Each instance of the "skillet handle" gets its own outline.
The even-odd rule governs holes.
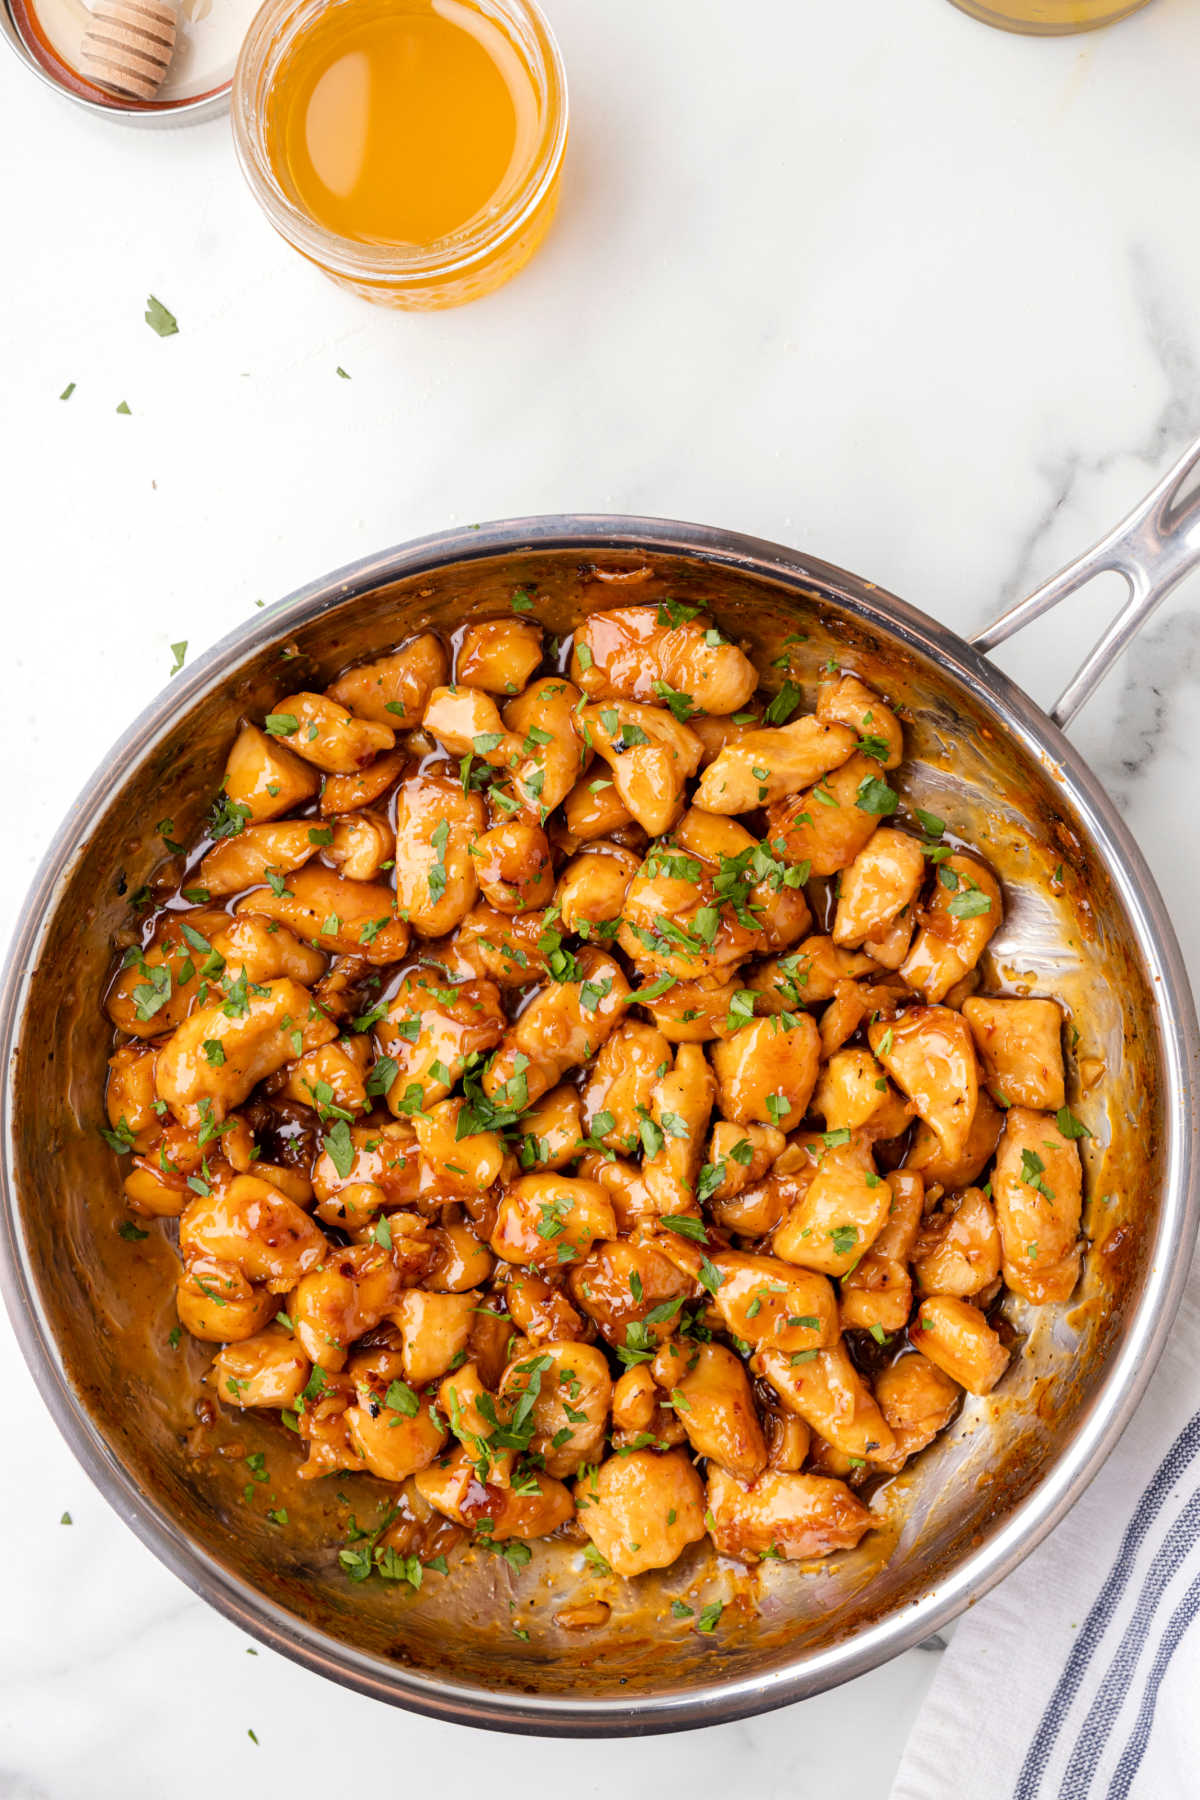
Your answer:
[[[1041,616],[1102,572],[1115,571],[1124,577],[1129,597],[1049,712],[1056,724],[1065,728],[1162,601],[1200,562],[1200,489],[1185,495],[1189,478],[1200,469],[1200,438],[1193,442],[1154,489],[1104,538],[970,640],[986,653]]]

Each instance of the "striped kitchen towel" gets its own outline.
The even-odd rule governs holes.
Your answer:
[[[1199,1260],[1163,1359],[1134,1419],[1103,1469],[1072,1512],[1026,1562],[961,1620],[906,1747],[890,1800],[1151,1800],[1200,1800],[1200,1282]]]

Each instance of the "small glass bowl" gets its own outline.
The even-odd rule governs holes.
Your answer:
[[[1124,18],[1146,4],[1148,0],[952,0],[959,8],[982,22],[1013,32],[1031,35],[1065,35],[1099,28]]]
[[[477,9],[508,36],[528,69],[538,100],[538,136],[529,165],[500,208],[479,215],[458,231],[426,245],[375,245],[339,236],[312,218],[283,187],[267,153],[267,104],[272,82],[299,35],[319,16],[353,4],[353,0],[267,0],[255,17],[243,45],[234,77],[231,109],[236,153],[252,192],[279,235],[336,282],[370,301],[405,310],[433,310],[459,305],[493,291],[523,268],[544,239],[556,209],[568,132],[567,84],[561,54],[550,28],[533,0],[472,0]]]

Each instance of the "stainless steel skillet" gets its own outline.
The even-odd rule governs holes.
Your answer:
[[[1115,808],[1060,730],[1151,609],[1200,559],[1200,506],[1181,497],[1200,459],[1197,445],[1111,536],[969,644],[894,597],[831,565],[737,534],[663,521],[584,516],[512,521],[429,538],[348,567],[255,618],[178,678],[114,747],[59,831],[31,891],[0,995],[5,1060],[1,1274],[13,1325],[49,1407],[89,1474],[157,1556],[242,1627],[332,1679],[431,1715],[500,1729],[581,1735],[655,1732],[721,1722],[795,1701],[871,1668],[937,1629],[1014,1567],[1077,1499],[1128,1421],[1161,1351],[1179,1299],[1200,1212],[1196,1167],[1198,1030],[1185,970],[1158,892]],[[762,653],[801,630],[813,672],[828,655],[859,670],[906,710],[909,753],[903,791],[979,843],[1005,882],[1008,921],[993,945],[988,980],[1016,992],[1042,983],[1067,997],[1074,1019],[1073,1104],[1089,1125],[1088,1275],[1070,1307],[1009,1314],[1025,1345],[997,1394],[968,1406],[949,1434],[875,1498],[881,1526],[858,1550],[815,1569],[773,1565],[742,1585],[702,1555],[618,1591],[609,1626],[583,1635],[558,1628],[552,1614],[581,1585],[574,1552],[548,1547],[523,1571],[483,1555],[410,1597],[381,1582],[347,1583],[320,1504],[287,1534],[241,1502],[244,1470],[196,1443],[187,1363],[161,1353],[169,1322],[169,1247],[157,1238],[132,1248],[115,1233],[121,1198],[110,1156],[96,1135],[107,1037],[98,1008],[113,936],[161,855],[160,820],[184,838],[204,812],[237,719],[430,621],[453,630],[472,609],[497,610],[523,585],[552,629],[568,629],[594,566],[655,570],[640,594],[705,600],[727,631]],[[1126,576],[1130,601],[1047,716],[981,654],[1105,568]],[[669,1617],[671,1595],[730,1599],[719,1632],[704,1638]],[[261,1427],[272,1474],[285,1462],[276,1427]],[[510,1599],[533,1618],[528,1642],[512,1638]],[[585,589],[589,605],[612,604],[614,588]]]

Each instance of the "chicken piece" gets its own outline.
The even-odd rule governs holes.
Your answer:
[[[735,814],[778,802],[806,787],[848,760],[855,748],[854,733],[842,725],[827,725],[809,715],[780,727],[749,731],[725,747],[704,771],[695,795],[695,805],[711,813]]]
[[[707,768],[726,746],[738,743],[750,732],[762,729],[764,724],[761,707],[751,705],[744,709],[739,709],[736,719],[730,715],[697,715],[689,718],[688,725],[702,741],[703,751],[700,766],[701,770]]]
[[[797,1127],[805,1116],[815,1088],[819,1066],[820,1042],[816,1024],[807,1014],[752,1019],[730,1038],[713,1044],[712,1059],[723,1116],[740,1124],[754,1122],[770,1124],[785,1132]]]
[[[791,954],[766,959],[754,965],[747,973],[747,987],[757,995],[756,1004],[759,1011],[774,1014],[829,1002],[842,984],[873,972],[872,959],[863,954],[838,948],[829,936],[814,935],[805,939]]]
[[[885,826],[877,830],[841,876],[837,911],[832,934],[836,944],[850,949],[862,946],[866,940],[880,941],[893,926],[898,916],[911,906],[921,891],[925,872],[925,858],[919,841],[904,832]]]
[[[482,1286],[490,1277],[496,1265],[492,1252],[479,1240],[469,1223],[459,1222],[431,1228],[427,1235],[434,1248],[433,1259],[424,1277],[424,1285],[430,1292],[457,1294]]]
[[[937,865],[937,881],[922,913],[922,921],[900,972],[909,986],[931,1004],[939,1001],[976,966],[987,944],[1002,923],[1003,905],[999,883],[986,866],[973,857],[955,853]]]
[[[804,792],[768,805],[768,839],[777,854],[789,863],[805,865],[812,876],[831,876],[847,868],[862,851],[886,814],[896,808],[897,796],[880,775],[879,764],[857,751]]]
[[[395,848],[395,838],[391,825],[384,815],[366,806],[335,820],[332,827],[332,840],[326,848],[327,858],[347,879],[362,882],[374,881],[381,872],[393,864]]]
[[[334,775],[352,775],[369,763],[377,753],[392,750],[396,735],[390,725],[355,717],[334,699],[313,692],[297,692],[280,701],[277,711],[268,716],[268,726],[274,735],[284,738],[293,753],[327,773]]]
[[[512,775],[513,795],[527,811],[541,822],[563,801],[589,763],[591,751],[578,718],[584,698],[575,686],[559,678],[538,679],[503,708],[503,721],[509,733],[519,740],[518,759]]]
[[[981,1311],[967,1301],[953,1296],[927,1296],[920,1304],[908,1332],[912,1345],[961,1387],[976,1395],[988,1394],[1003,1375],[1011,1356]]]
[[[331,1374],[343,1369],[350,1345],[392,1313],[404,1288],[417,1285],[433,1257],[432,1246],[420,1239],[396,1237],[388,1250],[377,1244],[358,1245],[331,1251],[327,1243],[325,1262],[314,1271],[302,1277],[287,1303],[298,1341],[312,1361]]]
[[[457,1096],[438,1102],[414,1114],[414,1126],[422,1159],[420,1194],[425,1199],[443,1202],[485,1193],[500,1178],[506,1162],[506,1147],[500,1131],[474,1129],[468,1103]]]
[[[327,1145],[313,1168],[313,1184],[319,1203],[317,1214],[332,1224],[343,1225],[369,1218],[381,1206],[395,1207],[414,1204],[419,1194],[420,1162],[414,1129],[406,1119],[379,1124],[349,1125],[348,1134],[351,1157],[343,1176]],[[345,1193],[350,1189],[377,1189],[384,1199],[369,1202],[356,1221],[353,1211],[348,1214],[342,1210]]]
[[[149,1046],[135,1043],[121,1045],[109,1060],[105,1097],[106,1114],[113,1132],[129,1149],[146,1151],[161,1136],[162,1126],[155,1105],[156,1094],[155,1075],[157,1052]]]
[[[925,1186],[920,1176],[901,1169],[884,1178],[891,1192],[886,1222],[868,1251],[841,1280],[839,1308],[842,1330],[868,1330],[878,1337],[879,1332],[893,1334],[904,1330],[911,1309],[913,1285],[908,1266],[922,1221]]]
[[[695,1211],[697,1204],[696,1185],[704,1154],[704,1141],[717,1087],[701,1047],[681,1044],[675,1053],[673,1068],[656,1084],[651,1105],[652,1125],[658,1129],[647,1137],[643,1122],[642,1139],[647,1152],[641,1173],[656,1212],[665,1215]]]
[[[711,881],[717,867],[693,855],[656,845],[628,886],[617,943],[633,961],[653,977],[670,976],[685,982],[722,978],[756,946],[756,930],[717,897]]]
[[[1016,1106],[1007,1112],[992,1179],[996,1219],[999,1230],[1004,1281],[1011,1289],[1035,1305],[1068,1300],[1079,1277],[1082,1249],[1079,1238],[1082,1203],[1082,1169],[1077,1143],[1063,1133],[1054,1115]]]
[[[481,1296],[476,1292],[443,1293],[412,1287],[401,1292],[389,1315],[401,1333],[403,1375],[412,1388],[420,1389],[444,1375],[466,1351],[475,1309]]]
[[[242,727],[230,751],[215,808],[221,829],[209,832],[215,839],[235,835],[248,825],[278,818],[295,810],[317,792],[320,776],[279,740],[249,723]]]
[[[340,1471],[365,1473],[365,1463],[351,1439],[347,1422],[348,1410],[355,1400],[356,1389],[346,1374],[329,1375],[324,1369],[314,1369],[308,1388],[297,1403],[296,1430],[301,1442],[308,1449],[307,1461],[296,1470],[299,1479],[309,1482]]]
[[[926,1447],[949,1423],[957,1410],[962,1391],[957,1382],[921,1354],[910,1353],[884,1368],[874,1380],[876,1399],[896,1439],[896,1455],[889,1469],[895,1473],[910,1458]]]
[[[891,1459],[896,1453],[896,1441],[869,1388],[840,1343],[798,1362],[774,1347],[757,1353],[752,1366],[771,1383],[785,1405],[806,1421],[825,1440],[848,1457],[867,1462]]]
[[[501,1296],[488,1296],[476,1311],[468,1347],[470,1360],[477,1368],[481,1379],[492,1391],[498,1385],[516,1342],[517,1335],[512,1322],[503,1312],[504,1301]],[[499,1265],[501,1273],[505,1265]]]
[[[486,977],[506,988],[520,988],[545,977],[548,972],[546,954],[539,946],[547,928],[545,913],[506,915],[481,901],[471,909],[447,944],[435,947],[436,958],[455,975],[473,974]]]
[[[651,1348],[674,1331],[683,1302],[696,1289],[693,1280],[655,1247],[645,1242],[612,1239],[594,1244],[588,1256],[568,1269],[568,1285],[574,1305],[597,1325],[606,1341],[615,1348]]]
[[[478,893],[478,882],[471,848],[484,829],[484,805],[478,793],[464,793],[460,783],[445,776],[421,774],[401,782],[396,802],[396,901],[419,937],[438,937],[458,926],[475,904]]]
[[[917,923],[917,907],[911,903],[900,911],[891,925],[878,936],[864,941],[863,948],[865,952],[877,966],[890,972],[898,971],[908,956]]]
[[[1057,1002],[1051,999],[974,997],[965,1001],[961,1011],[971,1030],[992,1095],[1004,1105],[1057,1113],[1066,1103],[1065,1077],[1062,1044],[1062,1010]]]
[[[897,716],[871,688],[853,675],[843,674],[834,680],[822,683],[818,690],[816,717],[823,722],[840,724],[853,730],[858,736],[858,748],[886,770],[898,767],[903,758],[903,732]]]
[[[529,1450],[550,1476],[561,1479],[576,1474],[584,1464],[596,1462],[602,1454],[614,1386],[605,1356],[595,1346],[575,1341],[541,1343],[535,1356],[518,1360],[506,1369],[499,1388],[501,1396],[518,1402],[514,1418],[532,1422]]]
[[[204,1341],[228,1344],[252,1339],[273,1319],[279,1308],[279,1298],[267,1286],[252,1284],[236,1265],[208,1256],[198,1255],[184,1262],[176,1287],[176,1305],[180,1325],[191,1335]]]
[[[706,1494],[710,1533],[718,1552],[755,1565],[765,1555],[790,1560],[805,1560],[853,1548],[872,1526],[871,1514],[842,1481],[814,1475],[769,1470],[748,1483],[715,1466],[709,1468]]]
[[[629,1154],[639,1145],[643,1120],[650,1114],[656,1088],[672,1065],[672,1051],[664,1036],[653,1027],[632,1018],[619,1023],[601,1047],[589,1069],[582,1093],[582,1111],[587,1133],[612,1150]]]
[[[642,1450],[616,1455],[581,1476],[574,1487],[578,1521],[614,1573],[628,1578],[650,1569],[670,1567],[691,1543],[699,1542],[705,1535],[704,1517],[705,1497],[700,1478],[685,1451],[674,1449],[664,1453]]]
[[[554,892],[554,902],[566,932],[589,937],[597,926],[606,925],[620,918],[627,891],[641,864],[638,856],[617,846],[600,842],[573,857],[563,869]]]
[[[488,1521],[487,1538],[495,1544],[513,1539],[530,1540],[546,1536],[567,1522],[574,1512],[571,1494],[563,1484],[544,1472],[532,1473],[520,1490],[480,1483],[471,1455],[463,1448],[439,1459],[415,1476],[416,1490],[433,1508],[470,1530],[478,1530]]]
[[[222,839],[202,859],[196,879],[213,897],[227,895],[265,883],[269,873],[287,877],[317,855],[321,833],[307,820],[281,820],[247,826],[240,834]]]
[[[633,823],[633,817],[624,803],[611,776],[588,774],[578,779],[564,800],[564,812],[567,832],[575,846],[607,838]]]
[[[331,953],[360,957],[377,967],[400,960],[408,948],[409,926],[397,913],[396,903],[389,888],[380,883],[346,880],[328,868],[312,865],[299,870],[280,891],[259,887],[236,902],[236,914],[277,920],[298,936]]]
[[[911,1100],[920,1118],[937,1134],[944,1157],[951,1163],[963,1155],[969,1141],[979,1096],[978,1065],[970,1032],[962,1016],[943,1006],[913,1006],[892,1022],[877,1021],[867,1029],[871,1050],[903,1093]]]
[[[438,741],[451,756],[460,757],[471,755],[499,770],[510,770],[520,761],[520,739],[506,729],[497,704],[487,693],[469,686],[439,686],[430,694],[422,721],[423,731]]]
[[[285,977],[311,989],[321,978],[327,969],[327,960],[322,952],[303,942],[278,921],[247,915],[226,921],[226,926],[212,938],[212,950],[225,961],[225,980],[227,984],[237,983],[244,974],[248,983],[258,985]]]
[[[649,1432],[660,1408],[660,1391],[650,1367],[644,1364],[638,1364],[626,1370],[614,1384],[611,1403],[613,1425],[615,1429],[635,1435]]]
[[[149,1161],[138,1158],[122,1184],[127,1203],[131,1211],[143,1217],[162,1218],[179,1218],[189,1201],[191,1194],[184,1179],[171,1173],[164,1174]]]
[[[333,1022],[315,1012],[308,990],[285,978],[251,990],[232,991],[224,1003],[200,1008],[182,1023],[158,1055],[155,1076],[157,1094],[181,1123],[216,1127],[249,1096],[256,1084],[307,1050],[330,1041],[338,1035]]]
[[[596,1239],[615,1237],[616,1223],[608,1191],[595,1181],[552,1174],[524,1176],[508,1186],[501,1200],[490,1245],[496,1255],[507,1262],[536,1267],[555,1268],[586,1257]]]
[[[396,1486],[433,1464],[444,1447],[448,1435],[440,1416],[426,1396],[416,1394],[402,1381],[389,1377],[394,1353],[374,1353],[354,1359],[350,1371],[355,1380],[358,1400],[345,1409],[344,1421],[350,1444],[369,1473]]]
[[[339,817],[364,807],[373,807],[382,802],[390,789],[409,765],[410,759],[404,750],[398,749],[378,756],[364,768],[353,774],[327,776],[321,791],[319,809],[323,818]]]
[[[399,731],[410,731],[421,721],[431,691],[446,680],[448,658],[438,636],[427,631],[415,637],[393,653],[350,668],[326,689],[329,697],[359,718],[373,721]]]
[[[745,1480],[753,1480],[767,1465],[767,1448],[755,1409],[751,1385],[742,1362],[732,1351],[716,1343],[686,1343],[672,1338],[658,1350],[653,1367],[656,1383],[667,1393],[694,1452]]]
[[[798,1269],[777,1258],[720,1249],[711,1253],[710,1261],[721,1279],[712,1300],[723,1326],[731,1336],[759,1350],[770,1347],[786,1354],[807,1353],[836,1343],[839,1333],[837,1301],[832,1287],[824,1275]]]
[[[584,1321],[562,1291],[541,1275],[525,1270],[518,1272],[509,1267],[508,1278],[503,1290],[505,1302],[513,1320],[527,1338],[536,1343],[577,1341],[585,1335]]]
[[[697,736],[665,710],[624,700],[583,707],[579,720],[591,743],[611,769],[616,790],[632,817],[654,838],[665,833],[682,812],[685,783],[698,767],[702,747]]]
[[[658,606],[636,606],[591,614],[575,631],[571,676],[590,699],[613,699],[651,703],[658,699],[673,698],[686,718],[688,710],[723,715],[739,711],[755,691],[758,679],[754,666],[739,648],[723,639],[708,616],[688,617],[673,611],[673,602]]]
[[[641,1166],[608,1152],[588,1150],[580,1160],[577,1171],[580,1176],[597,1182],[607,1189],[612,1202],[619,1235],[633,1233],[641,1223],[655,1217],[655,1209],[642,1178]]]
[[[897,1135],[907,1124],[909,1109],[890,1086],[880,1063],[864,1048],[835,1051],[824,1066],[813,1097],[812,1109],[824,1119],[828,1131],[847,1129],[858,1131],[870,1126],[874,1127],[872,1134],[884,1137]]]
[[[523,1170],[557,1170],[578,1158],[584,1133],[579,1092],[565,1082],[551,1090],[523,1115],[520,1123],[522,1134],[518,1144],[518,1158]]]
[[[512,819],[495,826],[477,839],[473,852],[478,883],[487,901],[501,912],[511,914],[544,908],[555,893],[555,882],[549,842],[540,827],[519,819]]]
[[[922,1121],[918,1122],[906,1160],[906,1167],[922,1175],[928,1186],[937,1185],[952,1191],[971,1185],[977,1181],[995,1151],[1004,1123],[1004,1115],[982,1088],[966,1144],[959,1156],[952,1160],[946,1157],[941,1140],[931,1126]]]
[[[658,991],[658,981],[639,991],[638,1002],[650,1015],[661,1034],[672,1044],[708,1042],[731,1035],[745,1020],[745,1011],[735,1010],[740,988],[740,974],[726,980],[676,981],[664,991]]]
[[[364,1072],[370,1047],[367,1038],[361,1037],[329,1042],[305,1053],[288,1068],[287,1079],[282,1091],[285,1097],[315,1109],[324,1117],[335,1111],[356,1114],[366,1111],[370,1105],[364,1081]]]
[[[845,1276],[873,1244],[886,1224],[893,1195],[887,1182],[874,1171],[869,1143],[861,1136],[854,1138],[847,1132],[830,1132],[814,1177],[774,1234],[773,1253],[787,1262],[837,1278]]]
[[[296,1344],[293,1335],[278,1325],[272,1325],[264,1331],[235,1343],[226,1344],[213,1361],[210,1382],[219,1399],[228,1406],[242,1408],[256,1407],[291,1408],[309,1380],[311,1369],[310,1360]]]
[[[521,1111],[556,1086],[568,1070],[587,1062],[598,1050],[624,1012],[629,987],[620,965],[600,950],[588,946],[576,958],[577,979],[551,983],[541,988],[505,1035],[484,1075],[484,1091],[494,1103]]]
[[[449,1421],[451,1429],[466,1453],[472,1457],[477,1481],[499,1489],[509,1489],[516,1465],[516,1451],[505,1440],[514,1422],[515,1406],[511,1401],[499,1402],[487,1388],[476,1365],[469,1361],[444,1377],[438,1389],[438,1405]],[[518,1354],[517,1344],[509,1345],[510,1354]]]
[[[812,1434],[805,1422],[785,1408],[773,1395],[771,1403],[760,1402],[760,1416],[768,1449],[768,1468],[782,1472],[795,1473],[802,1470],[808,1458],[812,1443]]]
[[[542,628],[531,620],[503,618],[472,623],[464,631],[456,656],[455,677],[457,681],[493,694],[516,695],[524,689],[542,660]]]
[[[235,1266],[253,1285],[265,1284],[273,1293],[287,1293],[306,1275],[323,1263],[330,1247],[320,1228],[297,1204],[254,1175],[238,1175],[223,1192],[216,1191],[193,1198],[180,1220],[179,1241],[184,1263],[206,1257]]]
[[[1000,1273],[1001,1256],[1000,1241],[992,1206],[980,1189],[970,1186],[926,1219],[914,1249],[914,1274],[921,1294],[949,1294],[968,1299],[990,1288]]]
[[[396,1115],[422,1109],[447,1096],[461,1077],[468,1059],[493,1049],[501,1041],[507,1021],[496,986],[488,980],[451,983],[440,980],[436,967],[423,966],[404,975],[384,1016],[373,1026],[380,1053],[395,1064],[395,1073],[386,1093],[388,1108]]]
[[[152,942],[145,948],[130,947],[104,1001],[106,1010],[114,1026],[136,1038],[156,1038],[175,1029],[188,1015],[194,1002],[210,990],[221,966],[212,955],[212,939],[228,922],[228,915],[213,910],[170,914],[156,926]]]
[[[732,940],[735,947],[744,942],[757,952],[783,950],[800,940],[811,923],[811,913],[803,890],[802,871],[782,862],[737,820],[704,811],[693,805],[682,816],[672,835],[674,844],[685,853],[685,859],[697,859],[702,866],[699,876],[681,866],[668,845],[656,845],[647,859],[652,876],[661,864],[672,877],[699,879],[705,904],[717,903],[724,919],[736,921],[741,930]]]
[[[743,1126],[729,1120],[718,1120],[712,1129],[708,1151],[708,1167],[714,1172],[700,1191],[700,1197],[710,1202],[714,1218],[734,1231],[741,1228],[731,1221],[736,1214],[722,1216],[722,1204],[733,1200],[753,1184],[760,1183],[786,1146],[785,1134],[775,1127],[751,1123]]]

